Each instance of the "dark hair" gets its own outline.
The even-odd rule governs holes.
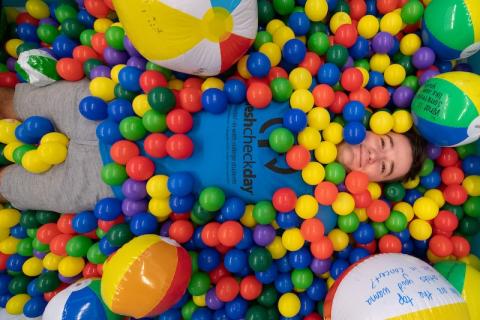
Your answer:
[[[408,138],[412,149],[412,164],[409,171],[405,175],[402,180],[405,181],[413,179],[418,175],[421,170],[425,160],[427,159],[427,151],[426,153],[427,142],[413,129],[403,135]]]

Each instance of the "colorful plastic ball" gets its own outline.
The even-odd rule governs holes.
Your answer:
[[[402,251],[402,244],[401,242],[396,236],[392,235],[385,235],[379,239],[379,248],[380,252],[385,253],[401,253]]]
[[[206,210],[211,212],[218,211],[223,205],[225,201],[225,194],[220,188],[216,187],[209,187],[202,190],[199,197],[199,202],[201,207]]]
[[[272,257],[269,251],[263,248],[259,247],[255,247],[250,253],[248,257],[248,263],[252,270],[256,272],[262,272],[267,270],[270,266],[272,262]]]
[[[293,135],[288,129],[284,128],[276,128],[270,133],[269,140],[270,147],[276,152],[279,153],[284,153],[288,151],[293,145],[294,141],[294,137]]]
[[[361,244],[367,244],[371,242],[375,239],[375,235],[373,227],[369,224],[363,223],[361,223],[357,229],[358,230],[354,231],[353,236],[355,240],[356,241]]]
[[[288,26],[294,31],[295,35],[299,36],[306,35],[308,32],[310,28],[311,23],[306,14],[302,12],[293,12],[289,17],[288,22]]]
[[[247,100],[250,105],[256,108],[262,109],[267,107],[270,103],[272,99],[272,92],[267,84],[259,82],[255,82],[250,85],[247,89]]]
[[[321,66],[318,72],[317,78],[320,84],[321,83],[326,84],[332,86],[336,84],[340,79],[340,71],[338,67],[334,64],[332,63],[325,63],[325,64]]]
[[[80,61],[70,58],[64,58],[60,59],[57,63],[56,68],[57,73],[64,79],[68,81],[79,81],[84,77],[84,73],[82,64]]]
[[[135,67],[129,66],[125,66],[125,67],[121,69],[118,75],[118,79],[120,84],[124,89],[132,91],[137,92],[141,91],[142,89],[140,85],[140,78],[142,74],[142,70],[139,69]]]
[[[292,39],[287,41],[284,45],[282,49],[282,55],[285,60],[287,62],[295,65],[300,63],[304,58],[306,54],[306,48],[305,44],[301,41],[297,39]]]
[[[218,230],[218,234],[217,236],[220,243],[228,247],[232,247],[238,244],[242,240],[243,236],[243,229],[240,223],[233,221],[228,221],[221,224]]]
[[[72,56],[73,55],[73,51],[77,44],[76,42],[65,35],[58,35],[52,44],[52,49],[56,57],[61,58],[68,58]]]
[[[355,68],[349,68],[345,70],[344,70],[341,76],[340,82],[343,88],[348,91],[355,91],[361,88],[363,81],[363,77],[362,73],[359,69]]]
[[[285,317],[290,318],[295,316],[299,313],[301,305],[300,304],[300,300],[296,294],[292,293],[285,293],[279,298],[278,303],[278,309],[281,315]]]
[[[364,117],[365,113],[365,108],[363,104],[361,102],[357,101],[351,101],[344,105],[343,113],[342,113],[345,120],[345,121],[349,122],[354,121],[362,121]]]
[[[264,54],[260,52],[254,52],[249,55],[247,61],[247,68],[251,75],[256,76],[254,77],[262,78],[266,76],[270,70],[271,66],[270,59]]]
[[[214,114],[218,114],[222,113],[226,110],[228,103],[227,99],[227,95],[222,90],[215,88],[210,88],[203,92],[202,97],[202,105],[204,109],[209,112]]]
[[[370,129],[377,134],[386,134],[392,130],[394,126],[394,119],[392,115],[385,111],[377,111],[379,112],[374,113],[370,119]]]
[[[80,101],[79,110],[82,115],[86,118],[93,121],[105,120],[108,116],[108,109],[107,105],[104,100],[97,97],[91,96],[87,96]]]
[[[231,79],[225,82],[224,91],[226,93],[227,97],[229,103],[237,104],[245,101],[246,93],[246,88],[245,84],[241,81],[236,79]]]
[[[343,134],[344,140],[348,143],[352,145],[360,144],[365,139],[366,135],[366,130],[365,126],[361,123],[356,121],[351,121],[344,126],[343,130]]]

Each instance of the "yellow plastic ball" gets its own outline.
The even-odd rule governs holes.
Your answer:
[[[17,251],[17,246],[20,241],[21,240],[10,236],[9,237],[0,242],[0,252],[8,255],[15,254]]]
[[[351,18],[347,13],[343,12],[337,12],[331,17],[329,25],[332,32],[335,33],[337,29],[341,26],[345,24],[351,24],[352,22]]]
[[[420,179],[417,175],[415,178],[407,180],[407,181],[401,184],[407,189],[412,189],[416,188],[419,184],[420,183]]]
[[[336,145],[342,142],[343,140],[343,128],[340,124],[335,122],[331,122],[323,131],[323,136],[324,140],[328,141]]]
[[[385,81],[388,85],[393,86],[397,86],[401,84],[405,80],[406,74],[404,67],[399,64],[393,64],[389,66],[385,69],[384,75]]]
[[[8,229],[11,228],[16,225],[20,222],[21,214],[19,211],[13,208],[8,208],[4,209],[0,209],[0,228],[4,229]]]
[[[8,300],[8,301],[5,308],[6,308],[7,313],[11,314],[12,315],[22,315],[25,304],[32,298],[27,294],[17,294]]]
[[[365,68],[361,67],[357,67],[356,69],[358,69],[362,74],[363,78],[362,87],[366,87],[369,81],[369,73]]]
[[[12,142],[6,145],[3,151],[3,154],[5,158],[11,162],[14,162],[13,155],[13,151],[14,153],[15,149],[23,145],[24,144],[18,141],[14,141],[16,142]]]
[[[286,248],[283,245],[282,240],[280,236],[275,236],[274,240],[266,247],[272,256],[272,258],[276,260],[282,258],[287,252]]]
[[[196,296],[192,296],[192,300],[196,306],[201,307],[207,306],[206,305],[206,299],[205,293],[204,295]]]
[[[295,38],[295,35],[293,31],[290,27],[286,26],[281,26],[274,32],[272,36],[273,38],[273,42],[277,44],[280,48],[283,48],[284,44],[288,41]]]
[[[115,82],[109,78],[103,77],[98,77],[96,78],[91,80],[89,87],[92,96],[98,97],[107,102],[112,100],[115,98],[114,91],[115,86]]]
[[[356,208],[355,207],[354,212],[358,218],[360,222],[365,222],[368,218],[368,214],[367,216],[366,209],[364,208]]]
[[[42,263],[44,268],[51,271],[55,271],[58,270],[58,266],[60,262],[63,258],[62,256],[59,256],[51,252],[50,252],[46,254],[46,255],[43,259]]]
[[[403,21],[401,17],[401,15],[396,12],[389,12],[382,17],[380,21],[380,30],[383,32],[387,32],[394,36],[396,35],[402,30],[403,26]]]
[[[172,79],[168,81],[168,88],[174,90],[181,90],[183,87],[183,81],[178,79]]]
[[[309,19],[310,20],[316,22],[322,21],[327,15],[328,11],[328,5],[326,1],[327,0],[307,0],[305,4],[305,13]]]
[[[414,212],[413,208],[409,203],[405,202],[399,202],[393,206],[393,210],[403,213],[407,219],[407,221],[411,221],[414,217]]]
[[[52,165],[56,165],[61,163],[65,161],[67,157],[67,147],[63,144],[56,142],[50,142],[48,143],[40,144],[37,149],[42,161],[48,164]]]
[[[389,133],[393,128],[394,124],[394,119],[392,115],[386,111],[379,111],[377,112],[376,112],[371,116],[369,124],[372,131],[377,134],[382,135]]]
[[[449,260],[449,256],[445,257],[440,257],[436,255],[429,249],[428,249],[426,253],[428,261],[433,264],[437,263],[442,261]]]
[[[237,66],[237,70],[241,77],[245,79],[249,79],[252,77],[247,67],[247,60],[249,56],[250,55],[245,55],[238,61]]]
[[[24,169],[31,173],[35,173],[38,174],[43,173],[47,171],[51,168],[51,165],[43,161],[38,150],[30,150],[32,151],[27,151],[23,156],[21,162],[22,165]]]
[[[296,294],[292,293],[284,293],[280,298],[278,301],[278,309],[280,313],[283,317],[290,318],[295,316],[299,313],[301,305],[300,300]]]
[[[352,195],[346,192],[339,192],[336,199],[335,200],[332,204],[332,207],[333,211],[339,215],[347,215],[353,212],[355,208],[355,203],[354,199]]]
[[[305,241],[299,229],[297,228],[292,228],[284,231],[282,235],[282,243],[285,248],[289,251],[296,251],[303,247]]]
[[[94,30],[98,33],[105,33],[110,27],[113,23],[114,22],[109,19],[105,18],[99,18],[95,20],[94,25]]]
[[[422,43],[421,38],[417,35],[413,33],[410,33],[406,35],[400,40],[400,50],[402,54],[407,56],[411,56],[420,48]]]
[[[409,231],[411,235],[415,240],[419,240],[421,241],[429,239],[432,233],[432,228],[430,224],[426,221],[419,219],[415,219],[410,222],[409,227]]]
[[[8,238],[10,234],[10,230],[5,228],[0,228],[0,242]]]
[[[255,226],[256,225],[256,221],[254,217],[253,218],[253,213],[254,205],[246,205],[244,213],[240,220],[241,223],[245,226],[251,228]]]
[[[393,113],[394,122],[393,131],[397,133],[404,133],[408,131],[412,128],[413,124],[413,119],[411,115],[408,111],[404,110],[398,110]]]
[[[0,143],[4,144],[8,144],[17,141],[15,134],[15,131],[17,127],[21,124],[18,120],[8,119],[4,119],[0,120]]]
[[[169,201],[168,198],[153,198],[149,201],[148,206],[148,210],[154,215],[159,218],[164,218],[169,216],[172,211],[169,205]]]
[[[369,182],[368,185],[367,189],[369,192],[373,200],[378,199],[379,199],[382,193],[382,191],[381,187],[378,183],[374,182]]]
[[[305,168],[303,168],[301,173],[302,177],[302,178],[306,184],[311,185],[316,185],[323,181],[325,176],[325,170],[321,163],[315,162],[309,162]]]
[[[265,43],[259,48],[259,52],[260,52],[266,55],[269,59],[272,67],[276,66],[280,63],[282,56],[281,50],[279,46],[276,43],[272,42],[267,42],[269,43]]]
[[[164,175],[155,175],[148,180],[146,186],[146,190],[149,196],[153,198],[166,198],[170,196],[170,192],[168,189],[167,184],[168,180],[168,176]]]
[[[424,196],[419,198],[414,202],[413,207],[414,212],[417,217],[423,220],[431,220],[435,218],[438,214],[439,210],[439,207],[435,201],[430,198]]]
[[[282,20],[276,19],[274,19],[269,21],[266,27],[266,31],[272,35],[281,27],[285,26],[285,24]]]
[[[115,22],[110,26],[112,27],[117,26],[115,27],[119,27],[123,29],[124,29],[123,24],[120,22]]]
[[[309,219],[315,217],[318,212],[318,203],[315,198],[311,195],[306,194],[299,197],[298,198],[295,207],[295,211],[300,218],[305,219]]]
[[[298,139],[298,143],[304,147],[309,150],[313,150],[319,147],[321,140],[321,136],[319,131],[315,129],[310,127],[307,127],[299,133],[297,139]]]
[[[385,71],[390,64],[390,57],[386,54],[378,54],[378,53],[373,55],[370,59],[370,67],[372,71],[376,71],[382,73]]]
[[[480,176],[468,176],[463,180],[462,185],[466,191],[469,196],[480,196]]]
[[[23,44],[23,41],[19,39],[9,39],[5,44],[5,49],[8,54],[12,57],[14,58],[18,58],[17,52],[17,48],[22,44]]]
[[[127,66],[124,64],[119,64],[112,67],[112,68],[110,72],[110,76],[112,80],[116,83],[119,83],[119,79],[118,79],[120,71]]]
[[[308,70],[302,67],[297,67],[291,71],[289,75],[289,79],[291,83],[294,90],[303,89],[309,89],[312,83],[312,76]]]
[[[465,263],[480,271],[480,258],[472,254],[469,254],[469,255],[458,260]]]
[[[328,237],[331,241],[333,245],[333,249],[338,252],[343,250],[347,247],[349,243],[349,239],[348,234],[343,231],[339,229],[333,229],[328,235]]]
[[[201,88],[202,91],[206,91],[208,89],[215,88],[221,90],[223,90],[224,86],[224,82],[218,78],[214,77],[209,77],[202,83]]]
[[[330,115],[327,109],[322,107],[315,107],[307,113],[307,125],[318,130],[323,130],[329,126],[330,122]]]
[[[22,266],[22,270],[24,274],[30,277],[35,277],[41,274],[43,267],[42,260],[36,257],[31,257],[27,260],[26,260]]]
[[[148,101],[148,96],[145,94],[139,94],[133,99],[132,106],[134,113],[140,117],[143,117],[146,112],[152,109]]]
[[[437,205],[440,209],[445,204],[445,200],[442,192],[438,189],[431,189],[427,191],[426,191],[424,195],[424,196],[433,200]]]
[[[40,0],[28,0],[25,5],[25,8],[28,13],[33,17],[38,20],[46,18],[50,16],[50,11],[48,5],[44,2]]]
[[[43,144],[53,142],[62,144],[66,146],[69,142],[69,138],[65,135],[61,133],[57,132],[50,132],[43,136],[40,141],[40,144]]]
[[[299,89],[294,91],[290,97],[290,104],[292,109],[299,109],[303,111],[304,113],[308,113],[313,107],[314,103],[314,99],[312,94],[309,90],[305,89]]]
[[[296,36],[296,39],[300,40],[302,43],[307,44],[307,40],[306,36]]]
[[[365,37],[363,38],[369,39],[373,38],[378,32],[380,24],[376,16],[370,15],[364,15],[359,21],[357,26],[357,30],[360,36]]]
[[[317,161],[323,164],[328,164],[336,160],[337,154],[337,149],[335,145],[332,142],[328,141],[323,141],[319,143],[319,147],[315,149],[314,154]]]
[[[68,256],[63,258],[60,262],[58,266],[58,272],[65,277],[73,277],[81,273],[85,265],[85,262],[83,258],[79,257],[74,257]]]
[[[327,288],[329,289],[335,284],[335,280],[329,276],[327,279]]]

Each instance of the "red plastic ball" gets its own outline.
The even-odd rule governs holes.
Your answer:
[[[113,1],[111,0],[103,0],[106,6],[107,5],[111,10],[115,10],[113,3]]]
[[[461,184],[464,179],[464,175],[463,171],[459,168],[454,166],[450,166],[452,167],[447,167],[443,169],[441,174],[442,182],[447,185],[457,184]]]
[[[364,191],[356,194],[353,194],[354,199],[356,208],[366,208],[371,204],[372,200],[373,200],[369,191],[367,190]]]
[[[239,292],[240,288],[240,287],[236,279],[232,277],[228,276],[220,279],[217,284],[215,288],[215,292],[220,301],[227,302],[229,302],[235,299]]]
[[[44,296],[45,301],[49,302],[52,298],[64,289],[69,286],[69,284],[61,282],[59,287],[53,291],[48,292],[44,293],[43,298]]]
[[[383,15],[394,10],[398,8],[398,0],[377,0],[376,5],[377,3],[377,8],[379,13]]]
[[[209,273],[209,278],[210,276],[211,283],[215,284],[219,283],[217,282],[224,277],[230,276],[230,272],[227,270],[223,264],[224,263],[221,263],[213,270]]]
[[[343,24],[336,30],[334,38],[335,39],[335,43],[343,46],[347,48],[349,48],[353,46],[357,40],[358,34],[356,27],[352,24]]]
[[[11,72],[2,72],[4,73],[0,73],[0,87],[7,88],[15,88],[16,84],[19,82],[17,77],[15,73]]]
[[[99,54],[103,56],[104,51],[108,46],[107,42],[106,41],[104,33],[97,33],[93,35],[91,39],[91,45],[94,50]]]
[[[250,85],[247,89],[247,101],[252,107],[262,109],[267,107],[270,103],[272,99],[272,93],[270,88],[267,84],[260,82],[255,82]]]
[[[323,260],[327,259],[331,257],[333,253],[333,245],[331,241],[328,237],[323,236],[322,239],[311,244],[310,249],[312,254],[315,258]]]
[[[159,133],[153,133],[148,135],[146,139],[144,141],[144,149],[146,153],[150,156],[154,158],[163,158],[167,156],[167,153],[166,146],[168,138],[165,134]]]
[[[254,275],[250,275],[248,276],[243,278],[240,283],[240,294],[245,300],[250,301],[255,299],[261,295],[263,287],[261,283],[257,279]]]
[[[275,191],[275,192],[272,197],[272,203],[275,209],[280,212],[286,212],[294,210],[296,203],[297,200],[297,196],[295,192],[290,188],[284,187],[286,188],[281,188]]]
[[[370,93],[367,89],[363,88],[358,89],[358,90],[350,92],[349,97],[350,101],[358,101],[360,102],[366,107],[370,106],[371,101],[371,97]]]
[[[369,243],[365,244],[358,244],[357,242],[356,247],[357,247],[366,249],[370,254],[374,254],[376,252],[377,248],[377,242],[374,240]]]
[[[323,181],[316,186],[314,193],[316,199],[319,204],[324,205],[330,205],[336,200],[338,193],[338,189],[336,185],[331,182],[327,181]]]
[[[116,220],[108,221],[98,219],[98,226],[102,231],[107,232],[109,231],[112,226],[113,228],[113,226],[124,222],[125,218],[124,219],[124,215],[120,215],[120,216],[115,219]]]
[[[308,70],[312,76],[315,76],[318,72],[319,68],[323,65],[324,62],[320,56],[313,52],[307,52],[303,60],[299,65],[299,67],[302,67]]]
[[[168,113],[166,118],[166,122],[168,129],[174,133],[187,133],[192,129],[193,125],[193,118],[191,114],[187,111],[183,109],[174,109]]]
[[[70,81],[77,81],[81,80],[84,76],[83,66],[81,62],[72,58],[63,58],[57,61],[56,70],[59,75],[65,80]]]
[[[17,25],[22,24],[30,24],[36,26],[40,25],[39,24],[39,20],[33,17],[29,14],[26,12],[22,12],[18,14],[15,21]]]
[[[122,165],[126,165],[128,161],[132,158],[137,156],[140,154],[140,150],[138,146],[133,142],[126,140],[122,140],[115,142],[112,146],[110,150],[110,155],[113,161],[117,163]]]
[[[439,157],[435,160],[439,165],[444,167],[453,166],[458,160],[458,155],[456,151],[452,148],[448,147],[441,149],[441,153]]]
[[[219,226],[218,231],[218,241],[223,245],[228,247],[232,247],[238,244],[242,240],[243,236],[243,227],[239,222],[235,221],[226,221]]]
[[[202,110],[202,106],[201,99],[202,93],[200,89],[196,88],[184,88],[180,90],[180,91],[178,100],[181,107],[191,113],[193,113],[198,112]]]
[[[66,246],[68,242],[73,236],[74,235],[64,234],[57,234],[50,242],[50,251],[55,254],[59,256],[67,256],[66,250]]]
[[[56,223],[49,223],[43,225],[37,230],[36,237],[39,241],[45,244],[49,244],[55,236],[61,234],[60,230],[58,228]]]
[[[2,271],[6,270],[6,265],[8,258],[9,260],[10,255],[4,254],[0,252],[0,271]]]
[[[345,185],[348,191],[353,194],[357,194],[366,191],[368,186],[369,181],[368,177],[365,173],[357,171],[353,171],[349,173],[348,173],[345,180]]]
[[[286,155],[286,159],[287,165],[291,168],[295,170],[301,170],[306,166],[307,166],[310,161],[311,157],[310,153],[305,147],[298,145],[294,145],[291,149],[287,151]]]
[[[308,315],[303,318],[303,320],[323,320],[322,316],[317,313],[312,313]]]
[[[107,6],[103,0],[84,0],[84,5],[89,14],[97,18],[106,18],[110,12],[110,8]]]
[[[62,214],[57,221],[57,227],[59,231],[65,234],[74,234],[76,233],[72,226],[72,222],[74,217],[75,217],[75,214]]]
[[[402,244],[400,240],[400,239],[393,235],[388,234],[383,236],[382,236],[379,241],[379,249],[381,253],[401,253],[402,251]]]
[[[457,257],[458,258],[462,258],[468,256],[470,253],[471,248],[470,244],[467,239],[461,236],[454,236],[450,239],[453,245],[453,255]]]
[[[175,134],[168,138],[166,145],[166,150],[168,155],[173,158],[178,160],[185,159],[189,158],[193,153],[194,147],[192,140],[186,135],[182,134]]]
[[[221,243],[220,242],[218,238],[218,230],[220,227],[220,223],[216,222],[211,222],[206,224],[203,228],[201,232],[201,237],[206,246],[214,247]]]
[[[73,51],[73,58],[83,64],[85,62],[90,59],[99,59],[99,55],[97,53],[94,49],[88,46],[82,45],[76,47]]]
[[[376,108],[382,108],[386,106],[390,100],[390,94],[386,88],[384,87],[378,86],[371,89],[370,92],[371,101],[370,102],[371,107]]]
[[[288,74],[283,68],[279,67],[274,67],[272,68],[271,68],[268,75],[268,79],[270,82],[277,78],[283,78],[288,79]]]
[[[203,79],[195,77],[191,77],[186,80],[185,80],[183,84],[183,88],[190,88],[201,89],[201,87],[204,81]]]
[[[312,218],[303,221],[300,229],[302,235],[305,240],[313,243],[314,242],[321,241],[324,236],[325,229],[323,224],[321,220],[316,218]]]
[[[445,236],[441,235],[435,235],[430,239],[429,244],[429,248],[431,252],[435,255],[439,257],[446,257],[452,254],[453,252],[453,244],[451,240]]]
[[[390,213],[390,208],[386,202],[385,201],[376,199],[377,200],[373,200],[366,210],[367,215],[372,221],[377,222],[384,222],[389,217]]]
[[[194,228],[191,222],[186,220],[178,220],[173,222],[170,226],[169,231],[169,237],[181,244],[188,242],[192,237],[194,232]]]
[[[457,216],[453,213],[449,211],[445,210],[441,210],[438,214],[433,221],[435,227],[440,230],[448,232],[452,232],[456,230],[458,226],[459,222]]]
[[[468,195],[466,191],[462,185],[457,184],[453,184],[448,186],[443,190],[444,199],[450,204],[455,205],[461,205],[468,199]]]
[[[335,99],[335,93],[333,89],[333,88],[326,84],[320,84],[316,86],[315,87],[312,92],[314,98],[314,102],[315,106],[319,107],[323,107],[326,108],[332,105]]]
[[[348,98],[347,94],[341,91],[336,91],[334,101],[329,108],[333,113],[339,114],[343,112],[343,107],[344,109],[345,104],[349,102],[349,98]]]
[[[96,265],[90,262],[88,262],[85,266],[82,272],[82,276],[87,279],[90,278],[95,278],[99,277],[99,274]]]
[[[364,0],[351,0],[349,4],[350,8],[350,15],[352,19],[358,20],[364,16],[366,15],[367,9],[367,8],[366,4]]]
[[[142,90],[146,93],[148,93],[153,89],[157,87],[166,87],[168,84],[166,79],[164,75],[160,72],[153,70],[148,70],[144,72],[143,72],[139,79],[139,83]]]
[[[155,169],[155,165],[152,160],[146,157],[142,156],[137,156],[128,160],[126,167],[126,171],[129,177],[134,180],[139,181],[145,181],[149,179],[154,173]]]

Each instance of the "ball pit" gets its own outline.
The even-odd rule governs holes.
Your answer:
[[[85,77],[91,79],[91,95],[82,100],[78,110],[87,120],[100,121],[96,133],[109,158],[100,174],[106,184],[113,186],[118,198],[101,199],[93,210],[67,214],[9,208],[0,209],[0,308],[33,318],[54,307],[58,313],[55,296],[69,293],[67,286],[83,278],[100,278],[125,309],[118,310],[111,295],[92,296],[102,311],[108,305],[125,316],[153,316],[152,305],[162,304],[160,319],[315,319],[328,318],[325,299],[329,287],[341,285],[349,267],[376,253],[405,253],[433,263],[445,260],[460,260],[469,264],[468,268],[478,268],[480,172],[480,144],[461,139],[444,143],[433,139],[419,175],[405,182],[372,183],[362,172],[349,171],[337,161],[339,143],[362,144],[368,130],[381,134],[409,132],[414,124],[427,139],[443,131],[451,139],[450,129],[459,123],[442,123],[441,129],[424,129],[415,108],[431,83],[446,78],[451,96],[470,97],[473,67],[461,62],[444,61],[475,50],[475,34],[454,52],[434,38],[442,30],[437,21],[431,22],[432,12],[449,13],[448,6],[459,6],[464,1],[318,0],[258,0],[258,25],[246,23],[251,32],[237,53],[229,53],[216,60],[215,72],[203,73],[206,66],[195,49],[163,63],[151,53],[153,41],[143,33],[151,27],[131,26],[127,10],[116,8],[121,20],[117,22],[112,1],[89,0],[50,5],[40,0],[28,0],[23,13],[9,13],[9,38],[0,54],[0,86],[9,87],[28,80],[20,67],[20,58],[36,52],[59,61],[49,60],[51,78],[75,81]],[[166,294],[164,299],[153,294],[133,305],[146,282],[130,271],[132,289],[128,292],[108,280],[127,267],[119,257],[134,243],[150,233],[172,238],[189,251],[192,276],[183,297]],[[293,174],[282,180],[262,173],[254,187],[264,193],[252,199],[219,178],[220,165],[216,167],[219,143],[226,131],[217,127],[233,109],[251,112],[256,119],[276,118],[258,141],[271,167]],[[59,164],[58,149],[68,143],[68,138],[52,131],[37,141],[25,141],[14,133],[18,123],[1,122],[0,137],[4,165],[34,150],[26,144],[39,144],[37,151]],[[240,1],[239,7],[250,6],[241,12],[250,21],[257,21],[254,1]],[[470,81],[458,89],[450,71],[462,72]],[[168,31],[209,39],[207,31],[183,32],[176,26]],[[469,27],[456,18],[453,33],[464,27],[474,29],[476,18]],[[200,75],[221,73],[217,78],[199,78],[166,68]],[[180,39],[169,40],[168,50],[179,47]],[[358,311],[349,302],[341,304],[341,309]],[[462,7],[475,17],[476,6]],[[31,157],[37,171],[47,170]],[[231,11],[235,26],[239,8]],[[202,154],[212,161],[202,167]],[[41,147],[43,143],[54,143],[58,148]],[[153,303],[139,311],[145,300]],[[257,120],[258,132],[265,121]],[[179,61],[179,69],[171,65]]]

